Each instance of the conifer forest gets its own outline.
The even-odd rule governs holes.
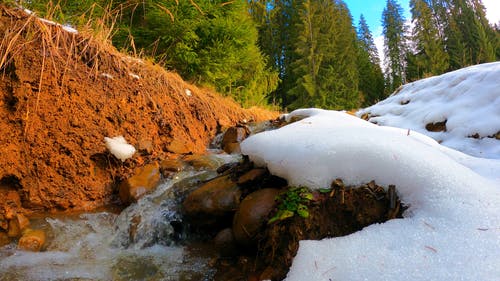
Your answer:
[[[25,1],[21,4],[42,16],[73,26],[92,25],[93,30],[106,29],[115,48],[150,59],[166,68],[177,72],[185,79],[232,97],[243,106],[268,106],[282,110],[310,107],[348,110],[370,105],[385,98],[403,84],[476,64],[500,60],[500,25],[490,25],[485,14],[485,8],[481,0],[410,0],[411,18],[405,18],[401,5],[397,0],[388,0],[380,18],[383,29],[384,44],[383,57],[379,56],[372,33],[364,17],[353,18],[345,2],[341,0],[251,0],[247,1],[213,0],[84,0],[80,1],[62,0]]]

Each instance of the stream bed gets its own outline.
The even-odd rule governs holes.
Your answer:
[[[31,220],[31,227],[45,230],[47,234],[47,242],[44,252],[29,252],[18,250],[15,243],[0,248],[0,280],[10,281],[19,280],[212,280],[216,271],[209,266],[211,260],[218,254],[209,243],[190,242],[189,236],[180,227],[182,219],[179,208],[180,203],[187,192],[197,187],[200,183],[216,176],[216,171],[187,169],[166,180],[152,193],[145,196],[119,213],[111,210],[71,215],[48,216]],[[212,154],[210,159],[220,165],[230,162],[238,161],[241,157],[237,155]]]

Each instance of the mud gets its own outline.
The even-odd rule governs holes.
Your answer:
[[[82,33],[69,33],[59,25],[48,24],[25,12],[0,5],[0,33],[4,34],[0,47],[0,213],[6,204],[26,213],[68,210],[91,210],[103,205],[119,203],[117,195],[117,184],[131,173],[134,167],[153,161],[176,157],[181,154],[204,153],[209,142],[221,129],[245,120],[260,120],[273,118],[275,114],[260,110],[244,110],[232,101],[205,89],[198,88],[182,80],[179,76],[149,62],[130,57],[120,53],[104,40]],[[142,150],[124,163],[116,159],[108,153],[104,145],[104,137],[123,135],[129,143]]]

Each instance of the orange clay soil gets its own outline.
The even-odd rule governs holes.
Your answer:
[[[207,90],[198,88],[185,82],[177,75],[145,61],[129,57],[116,51],[112,46],[82,32],[76,34],[65,31],[60,26],[44,22],[22,11],[0,5],[0,34],[4,34],[0,46],[0,214],[16,209],[28,214],[36,212],[67,210],[90,210],[115,202],[118,182],[130,175],[134,167],[155,160],[159,160],[189,153],[204,153],[209,142],[220,129],[232,125],[242,120],[261,120],[274,118],[276,114],[262,110],[244,110],[232,101]],[[124,163],[114,158],[105,148],[104,137],[123,135],[127,142],[142,150]]]

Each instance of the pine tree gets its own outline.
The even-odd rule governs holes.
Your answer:
[[[295,48],[295,43],[298,31],[297,28],[300,19],[298,14],[303,1],[281,0],[251,0],[249,3],[251,13],[258,26],[259,32],[259,45],[264,54],[269,58],[269,66],[276,70],[279,75],[280,82],[277,89],[269,95],[270,99],[273,104],[280,103],[283,109],[292,102],[288,97],[288,93],[293,84],[296,80],[291,66],[296,57]]]
[[[495,38],[495,32],[486,19],[484,6],[481,0],[447,0],[446,3],[449,13],[449,23],[445,30],[446,44],[446,48],[450,58],[450,69],[452,70],[479,63],[494,61],[496,58],[496,49],[499,45]]]
[[[412,39],[414,45],[413,54],[407,58],[407,62],[408,68],[412,71],[407,71],[407,80],[413,80],[429,76],[442,74],[448,67],[448,56],[444,49],[444,43],[439,34],[439,30],[433,16],[433,11],[427,2],[423,0],[410,0],[410,6],[412,15],[413,29]]]
[[[384,39],[384,48],[387,80],[387,91],[392,92],[406,81],[405,76],[405,67],[406,57],[408,50],[406,36],[406,31],[405,20],[402,8],[395,0],[387,0],[387,3],[382,15],[382,19]]]
[[[359,49],[358,58],[359,80],[359,89],[363,96],[363,106],[371,105],[384,98],[384,80],[383,73],[380,66],[380,60],[376,46],[369,28],[363,15],[361,14],[358,27],[358,41]]]
[[[358,72],[356,63],[357,55],[356,35],[348,9],[343,1],[317,0],[304,1],[300,13],[300,22],[297,26],[298,34],[295,44],[296,58],[291,65],[293,72],[293,76],[297,79],[292,83],[293,87],[287,92],[289,98],[293,101],[289,108],[308,107],[312,106],[333,109],[350,109],[359,107],[360,98],[358,87]]]
[[[324,26],[324,33],[327,37],[324,48],[326,55],[324,61],[320,68],[320,86],[322,94],[321,99],[317,104],[323,108],[336,109],[354,109],[359,107],[361,102],[361,95],[359,89],[359,75],[357,63],[358,49],[356,31],[353,25],[350,13],[344,1],[336,0],[334,3],[333,17],[334,21],[332,27]],[[329,18],[328,13],[323,16]]]

